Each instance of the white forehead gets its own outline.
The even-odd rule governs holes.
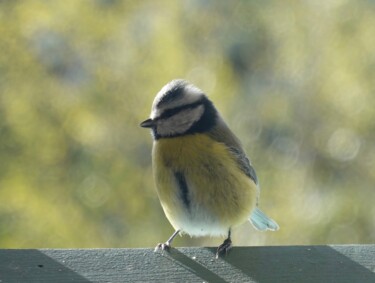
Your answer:
[[[150,118],[155,119],[153,118],[160,116],[166,109],[171,109],[185,105],[191,104],[201,99],[204,95],[203,91],[198,88],[192,84],[184,80],[173,80],[167,84],[159,91],[154,100],[151,113]]]

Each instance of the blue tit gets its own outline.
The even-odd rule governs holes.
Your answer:
[[[141,127],[150,128],[153,136],[152,162],[154,179],[161,204],[167,218],[176,231],[164,244],[158,244],[155,250],[162,249],[168,249],[177,234],[187,234],[191,236],[227,236],[226,240],[217,249],[217,257],[231,248],[231,229],[249,220],[257,230],[278,230],[279,226],[276,222],[265,215],[258,207],[258,202],[260,190],[257,176],[238,139],[229,128],[215,107],[202,90],[184,80],[173,80],[163,87],[156,96],[153,102],[150,118],[141,123]]]

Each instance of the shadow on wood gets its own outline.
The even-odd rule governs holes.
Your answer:
[[[183,253],[173,248],[167,253],[169,254],[165,256],[173,261],[173,263],[177,263],[179,265],[183,268],[194,274],[198,277],[207,282],[224,283],[228,282],[214,272],[210,270],[205,266],[197,262],[195,257],[192,258],[187,256]],[[215,252],[216,254],[216,250],[215,248]]]
[[[84,283],[90,281],[74,271],[38,250],[32,249],[28,250],[0,250],[0,282],[8,283],[9,282],[23,282],[27,283],[32,282],[37,282],[41,283],[46,282],[62,283],[71,282],[80,282]]]
[[[202,279],[209,282],[256,282],[260,283],[287,282],[356,282],[371,283],[375,282],[375,273],[370,270],[375,270],[375,250],[373,246],[352,246],[286,246],[282,247],[236,247],[232,249],[228,255],[218,260],[211,260],[215,257],[216,248],[205,248],[211,253],[212,259],[205,256],[205,260],[199,260],[203,253],[198,256],[187,249],[181,249],[183,252],[173,249],[168,256],[178,262],[182,266]]]
[[[286,246],[273,248],[267,247],[251,247],[234,248],[231,254],[224,258],[224,260],[256,282],[262,283],[281,282],[361,282],[375,282],[375,274],[365,267],[331,247],[327,246],[312,246],[308,247],[294,246]],[[368,259],[374,261],[374,255]],[[214,254],[215,250],[210,250]]]

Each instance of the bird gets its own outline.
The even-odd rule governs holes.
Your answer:
[[[159,200],[166,216],[175,231],[165,243],[159,243],[154,250],[170,250],[173,239],[178,235],[188,234],[192,237],[210,236],[227,238],[216,250],[216,259],[222,254],[226,254],[232,246],[231,233],[233,228],[249,220],[256,230],[264,231],[268,230],[275,231],[279,229],[278,224],[259,209],[259,200],[260,188],[258,178],[252,164],[246,155],[240,141],[230,129],[212,102],[203,91],[191,83],[183,79],[175,79],[166,84],[156,95],[152,105],[150,117],[140,124],[141,128],[150,128],[153,139],[152,154],[153,175]]]

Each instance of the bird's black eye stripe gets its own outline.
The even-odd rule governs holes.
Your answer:
[[[195,102],[190,104],[188,104],[178,107],[172,109],[168,109],[163,112],[157,119],[165,119],[170,117],[184,110],[194,108],[200,105],[203,105],[205,101],[205,98],[202,98]]]

